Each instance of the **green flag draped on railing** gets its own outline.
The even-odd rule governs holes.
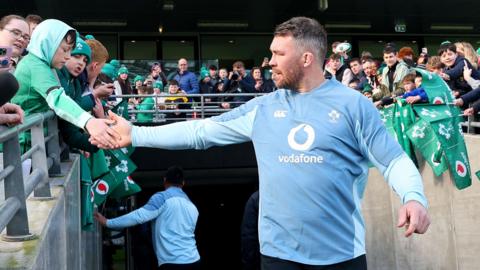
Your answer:
[[[89,231],[93,230],[94,219],[93,218],[93,197],[91,192],[92,180],[91,172],[88,161],[84,155],[80,155],[80,179],[81,179],[80,183],[81,211],[81,225],[83,230]]]

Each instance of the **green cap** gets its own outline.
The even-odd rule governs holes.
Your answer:
[[[364,93],[368,92],[372,93],[372,88],[370,84],[367,84],[363,87],[365,88],[361,91]]]
[[[85,35],[85,38],[88,40],[95,40],[95,37],[93,35],[89,34]]]
[[[111,64],[107,63],[102,67],[101,73],[105,74],[107,76],[113,80],[114,80],[116,76],[115,75],[115,69]]]
[[[115,59],[112,59],[109,63],[114,66],[114,67],[118,69],[119,67],[120,69],[120,64],[119,60]]]
[[[163,83],[160,81],[155,81],[153,84],[153,88],[157,88],[161,90],[163,90]]]
[[[119,68],[117,74],[118,75],[124,74],[128,74],[128,69],[124,66],[123,66]],[[114,66],[111,64],[110,64],[110,65]]]
[[[200,71],[200,79],[202,80],[207,77],[209,76],[209,72],[206,67],[202,67]]]
[[[480,49],[479,47],[476,51],[477,55],[480,55]]]
[[[134,79],[134,83],[136,83],[138,81],[142,81],[143,82],[144,81],[144,77],[140,75],[137,75]]]
[[[86,56],[87,60],[87,64],[89,64],[91,61],[91,49],[89,45],[82,39],[79,37],[77,37],[76,42],[75,48],[72,50],[71,55],[82,55]]]

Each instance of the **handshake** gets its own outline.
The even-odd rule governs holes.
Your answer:
[[[94,145],[100,148],[106,149],[110,149],[119,148],[127,146],[131,144],[131,124],[127,120],[109,110],[107,119],[100,119],[92,118],[88,121],[86,125],[86,129],[90,135],[89,141]]]

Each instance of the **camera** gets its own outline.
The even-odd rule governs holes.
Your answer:
[[[0,67],[3,68],[8,67],[10,64],[10,60],[12,51],[11,47],[0,47]]]
[[[235,71],[232,73],[231,80],[238,80],[240,76],[240,74],[236,71]]]

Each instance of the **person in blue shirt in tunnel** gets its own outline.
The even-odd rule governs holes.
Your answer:
[[[365,227],[361,211],[361,203],[368,176],[369,161],[378,168],[394,191],[398,194],[402,203],[398,216],[398,227],[406,227],[405,236],[426,232],[430,223],[426,208],[428,204],[424,194],[421,176],[413,163],[386,130],[375,107],[361,94],[348,88],[335,80],[326,80],[323,75],[323,65],[327,44],[326,32],[316,20],[304,17],[295,17],[277,26],[270,47],[272,55],[269,63],[277,90],[269,94],[254,99],[222,115],[197,121],[189,121],[154,127],[135,127],[121,117],[109,114],[116,123],[113,127],[122,137],[116,144],[169,149],[204,149],[214,146],[252,141],[256,154],[259,176],[259,238],[262,270],[303,269],[366,269]]]
[[[145,223],[152,220],[152,240],[158,261],[159,269],[163,270],[176,269],[195,270],[200,268],[200,256],[197,249],[194,233],[199,214],[197,209],[182,189],[184,185],[184,179],[183,170],[179,167],[173,166],[167,169],[164,179],[164,183],[165,191],[155,193],[144,206],[129,213],[113,219],[107,219],[100,213],[95,213],[95,217],[103,226],[117,230]]]

